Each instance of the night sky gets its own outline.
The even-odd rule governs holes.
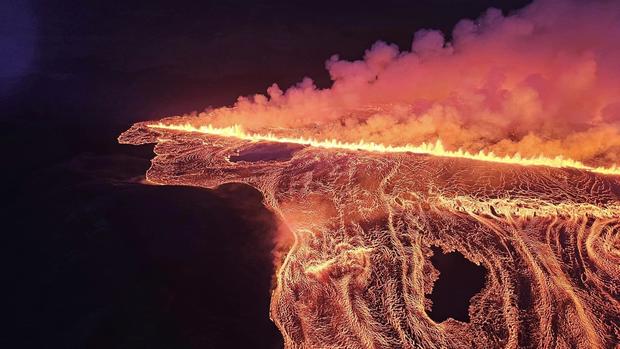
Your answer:
[[[424,28],[442,29],[446,35],[460,18],[475,18],[492,5],[508,13],[529,1],[409,0],[362,4],[357,2],[263,1],[142,1],[108,2],[3,0],[0,4],[0,126],[4,164],[2,168],[4,279],[9,327],[0,345],[15,348],[282,348],[281,336],[268,318],[275,219],[261,204],[260,193],[248,187],[230,186],[216,190],[143,185],[140,181],[149,165],[153,146],[136,147],[117,144],[116,137],[135,122],[233,103],[238,96],[262,92],[275,81],[284,88],[309,75],[321,88],[330,86],[324,63],[333,53],[348,59],[358,59],[377,39],[395,43],[402,49],[409,49],[415,31]]]

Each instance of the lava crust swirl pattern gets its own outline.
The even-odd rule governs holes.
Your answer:
[[[286,348],[617,348],[620,340],[620,177],[574,169],[516,165],[407,153],[379,153],[297,146],[288,158],[233,162],[230,157],[262,150],[266,143],[181,131],[149,128],[147,123],[138,123],[119,137],[121,143],[131,144],[155,143],[155,157],[147,174],[148,181],[169,185],[186,185],[213,188],[229,182],[247,183],[261,191],[266,205],[277,215],[294,239],[278,266],[271,304],[271,317],[281,331]],[[433,245],[445,251],[457,251],[488,270],[484,288],[470,300],[469,323],[450,319],[437,324],[426,313],[433,306],[428,299],[439,274],[430,261]]]

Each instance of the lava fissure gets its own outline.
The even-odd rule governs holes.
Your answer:
[[[549,347],[608,348],[620,340],[618,269],[620,262],[620,177],[593,173],[585,170],[539,166],[524,166],[406,153],[356,152],[310,147],[293,152],[290,159],[281,161],[230,162],[228,157],[252,146],[253,142],[236,138],[148,127],[149,123],[138,123],[119,137],[120,142],[133,144],[156,143],[156,155],[147,176],[153,183],[189,185],[212,188],[232,181],[250,184],[262,192],[265,204],[276,213],[293,235],[293,245],[280,263],[272,296],[271,317],[282,333],[286,348],[441,348]],[[486,286],[470,299],[468,323],[451,318],[437,324],[426,313],[432,309],[428,299],[438,275],[433,271],[429,246],[440,246],[445,251],[456,251],[487,270]]]
[[[476,20],[463,19],[456,25],[448,42],[443,32],[424,29],[416,32],[410,48],[403,50],[392,44],[377,41],[360,60],[346,61],[335,55],[325,62],[332,84],[327,88],[318,88],[309,77],[283,91],[275,83],[264,93],[240,98],[232,105],[133,125],[118,138],[121,143],[135,144],[154,143],[156,155],[146,176],[150,182],[212,188],[231,182],[247,183],[262,192],[265,205],[274,212],[291,235],[292,247],[274,263],[278,266],[269,315],[282,333],[286,349],[541,348],[617,348],[620,341],[620,82],[620,1],[534,0],[532,4],[507,16],[491,8]],[[469,300],[467,322],[449,318],[437,324],[428,314],[434,308],[429,298],[440,275],[432,263],[432,246],[458,253],[487,271],[485,286]]]
[[[461,149],[455,151],[445,150],[443,144],[440,139],[433,143],[424,143],[418,146],[410,145],[396,146],[362,141],[350,143],[336,140],[319,140],[311,138],[279,136],[271,133],[263,134],[244,132],[242,126],[236,125],[230,127],[218,128],[211,125],[196,127],[188,123],[182,124],[165,124],[160,122],[156,124],[149,124],[148,127],[162,129],[174,130],[186,132],[194,132],[226,137],[232,137],[244,140],[258,142],[269,142],[304,145],[329,149],[338,149],[358,151],[367,151],[383,153],[411,153],[468,159],[500,163],[515,164],[526,166],[546,166],[560,168],[565,167],[586,170],[598,173],[620,175],[620,168],[614,164],[608,167],[587,165],[579,161],[560,156],[548,157],[541,155],[537,157],[523,157],[518,153],[511,156],[499,156],[491,152],[470,153]]]

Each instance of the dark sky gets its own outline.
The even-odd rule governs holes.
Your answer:
[[[231,103],[239,96],[263,91],[275,81],[285,87],[309,75],[321,86],[330,85],[323,64],[333,53],[349,59],[359,59],[375,40],[386,40],[408,50],[415,30],[434,27],[447,33],[460,18],[474,18],[491,5],[509,12],[529,1],[387,0],[365,4],[360,1],[195,1],[47,1],[3,0],[0,4],[0,129],[3,151],[2,194],[7,206],[2,211],[5,279],[10,327],[0,345],[9,348],[275,348],[283,346],[276,328],[268,319],[269,295],[272,275],[273,217],[262,207],[260,195],[252,189],[235,187],[216,190],[141,185],[138,181],[148,167],[153,147],[118,146],[115,137],[134,122]]]
[[[422,28],[442,29],[448,35],[456,22],[463,18],[475,18],[489,6],[499,7],[508,12],[529,2],[521,0],[492,1],[440,0],[423,0],[367,2],[357,1],[210,1],[199,2],[175,1],[92,1],[87,5],[82,1],[38,1],[10,0],[3,2],[6,31],[9,38],[21,37],[19,45],[13,40],[2,40],[20,59],[14,59],[9,55],[2,58],[14,63],[2,65],[4,75],[31,75],[30,79],[12,88],[10,92],[26,94],[27,105],[32,103],[34,97],[47,106],[82,110],[82,105],[97,105],[100,110],[133,109],[132,121],[200,109],[210,105],[230,104],[238,96],[263,91],[274,81],[286,87],[308,76],[314,78],[320,86],[328,86],[329,80],[323,64],[333,53],[349,59],[359,59],[374,41],[381,40],[395,43],[403,49],[408,49],[415,31]],[[110,114],[108,118],[121,117]]]

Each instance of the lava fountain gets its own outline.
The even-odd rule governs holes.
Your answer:
[[[493,9],[476,22],[466,21],[458,25],[449,44],[436,31],[417,32],[411,52],[398,52],[388,44],[378,44],[366,53],[364,61],[344,62],[332,57],[327,63],[335,84],[329,89],[318,89],[306,80],[284,92],[272,85],[267,96],[240,99],[235,106],[151,122],[136,123],[118,138],[124,144],[157,144],[147,179],[153,183],[213,188],[226,183],[246,183],[262,192],[265,204],[276,214],[293,239],[278,264],[271,305],[271,317],[281,331],[287,348],[612,348],[620,342],[620,167],[620,123],[620,47],[608,37],[620,38],[620,7],[617,2],[594,1],[586,6],[575,1],[540,1],[506,18]],[[470,301],[468,322],[449,319],[439,323],[428,317],[433,305],[428,298],[439,275],[430,260],[437,246],[444,251],[456,251],[487,270],[486,284]]]

